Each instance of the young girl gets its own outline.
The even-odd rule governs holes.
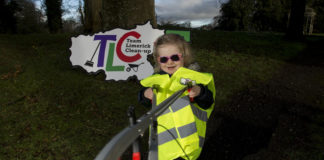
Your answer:
[[[206,123],[214,107],[215,88],[214,85],[213,76],[208,73],[202,73],[185,68],[189,66],[192,61],[192,57],[188,43],[179,35],[171,34],[167,34],[158,38],[155,43],[153,56],[156,63],[155,70],[157,73],[142,80],[141,83],[144,87],[139,94],[139,101],[146,106],[151,106],[151,101],[153,97],[153,86],[158,86],[156,92],[156,97],[157,105],[176,92],[184,87],[180,82],[180,79],[184,78],[195,82],[198,84],[193,86],[189,92],[187,91],[177,100],[162,114],[157,119],[158,151],[158,160],[188,159],[193,160],[198,159],[204,143],[206,131]]]

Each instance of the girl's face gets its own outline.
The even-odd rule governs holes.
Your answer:
[[[177,46],[172,44],[166,44],[162,45],[157,48],[157,52],[159,56],[158,58],[158,62],[160,66],[161,70],[162,70],[169,74],[172,74],[178,70],[179,68],[184,66],[184,61],[182,55],[182,54]],[[167,60],[166,62],[164,61]]]

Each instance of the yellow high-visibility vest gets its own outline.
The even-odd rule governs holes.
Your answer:
[[[162,114],[157,118],[158,126],[157,125],[158,143],[158,156],[159,160],[172,160],[179,157],[186,159],[194,160],[199,157],[205,138],[207,121],[211,113],[214,108],[214,104],[209,108],[205,110],[201,108],[195,103],[190,103],[187,91],[177,100]],[[186,79],[195,80],[197,84],[207,85],[208,89],[213,93],[213,98],[215,101],[215,88],[212,74],[206,73],[202,73],[181,67],[170,77],[168,74],[155,74],[142,80],[141,83],[144,87],[153,87],[153,85],[159,85],[157,94],[156,92],[157,101],[157,105],[159,104],[174,93],[184,87],[180,82],[181,77]]]

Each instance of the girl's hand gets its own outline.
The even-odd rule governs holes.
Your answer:
[[[193,98],[199,95],[201,91],[201,89],[199,85],[196,85],[192,87],[189,93],[189,97],[192,98]]]
[[[145,90],[144,93],[144,97],[145,97],[151,100],[153,99],[153,92],[152,88],[149,88]]]

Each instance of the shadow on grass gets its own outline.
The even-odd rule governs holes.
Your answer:
[[[204,146],[203,151],[199,159],[240,160],[266,160],[295,159],[316,160],[321,156],[319,152],[323,150],[322,146],[317,146],[318,143],[322,143],[323,139],[319,139],[316,143],[311,137],[322,135],[324,132],[314,130],[313,126],[323,126],[323,121],[314,117],[323,117],[324,111],[320,107],[300,102],[293,97],[294,93],[290,93],[277,84],[263,84],[256,81],[253,86],[243,88],[229,97],[229,101],[225,104],[216,108],[208,124],[207,140]]]
[[[307,36],[304,41],[307,46],[302,52],[295,57],[288,61],[291,62],[295,64],[311,66],[315,66],[324,67],[324,51],[323,53],[324,45],[324,36],[317,36],[313,35],[315,36]]]

